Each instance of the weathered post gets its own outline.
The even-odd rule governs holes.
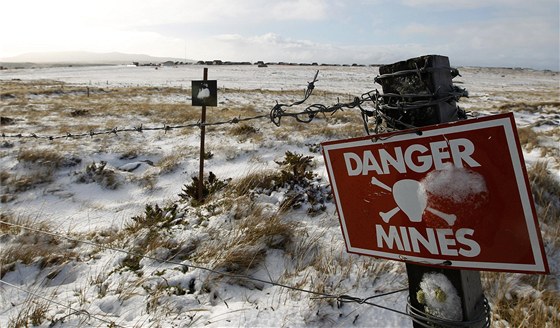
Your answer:
[[[449,96],[454,90],[452,79],[458,73],[451,68],[448,57],[434,55],[429,55],[379,67],[380,76],[376,80],[383,88],[385,102],[394,104],[405,97],[408,103],[431,103],[427,106],[406,111],[395,109],[386,113],[389,117],[399,120],[387,123],[398,129],[406,128],[400,122],[419,127],[429,125],[455,121],[459,119],[459,114],[455,99]],[[456,290],[461,300],[462,322],[470,322],[472,327],[481,327],[486,324],[486,320],[482,320],[485,316],[484,298],[479,271],[474,271],[447,269],[443,267],[430,267],[418,264],[406,263],[408,277],[410,304],[413,310],[414,321],[413,326],[418,327],[435,324],[424,316],[425,308],[423,303],[420,285],[426,274],[436,273],[443,274]],[[432,101],[447,97],[447,101]]]
[[[198,186],[198,200],[202,201],[204,197],[204,186],[203,182],[204,174],[205,143],[206,106],[217,106],[217,80],[208,80],[208,68],[204,68],[203,73],[203,80],[192,81],[192,106],[202,106],[200,125],[201,130],[200,149],[199,177]]]
[[[202,201],[204,197],[203,194],[203,188],[204,168],[205,146],[205,134],[206,112],[206,105],[207,104],[203,103],[201,113],[201,119],[200,124],[201,122],[200,130],[201,128],[200,149],[199,174],[198,189],[198,201]],[[208,81],[208,68],[205,67],[203,71],[203,81]]]

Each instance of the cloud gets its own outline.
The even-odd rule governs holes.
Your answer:
[[[261,35],[245,36],[237,34],[226,34],[217,36],[188,51],[190,56],[205,59],[219,59],[233,61],[250,61],[255,62],[259,60],[267,62],[291,62],[343,64],[357,63],[366,64],[389,63],[407,58],[426,54],[427,48],[415,44],[393,45],[338,45],[314,42],[309,40],[288,38],[274,33],[266,33]]]
[[[451,1],[447,0],[400,0],[404,5],[412,7],[419,7],[445,10],[462,9],[472,9],[476,8],[499,7],[508,8],[515,7],[513,8],[522,7],[532,7],[540,5],[549,5],[557,0],[533,0],[529,1],[525,0],[455,0]]]
[[[558,0],[456,0],[452,2],[444,0],[359,0],[351,2],[339,0],[203,0],[164,0],[156,1],[118,0],[97,0],[84,5],[72,0],[19,0],[3,3],[0,30],[9,32],[3,33],[0,42],[0,58],[33,51],[82,50],[104,52],[114,51],[176,57],[196,59],[217,59],[241,61],[276,61],[342,63],[386,63],[428,53],[438,53],[449,56],[452,61],[464,65],[518,66],[559,69]]]
[[[559,31],[552,21],[529,15],[512,19],[505,17],[498,18],[481,22],[459,24],[448,26],[444,29],[436,24],[427,24],[411,23],[400,29],[399,33],[412,38],[429,38],[434,35],[429,43],[434,50],[445,52],[456,61],[464,65],[468,65],[474,62],[483,66],[503,66],[545,68],[559,70]]]

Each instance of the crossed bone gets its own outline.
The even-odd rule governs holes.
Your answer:
[[[430,207],[426,207],[425,209],[444,220],[449,226],[453,226],[456,220],[456,215],[444,213],[438,210],[434,209]],[[385,223],[388,223],[391,218],[402,209],[398,206],[393,209],[387,212],[378,212]],[[393,193],[393,189],[374,177],[371,178],[371,184],[382,188],[388,191]]]

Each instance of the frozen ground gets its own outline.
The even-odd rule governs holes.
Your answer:
[[[282,205],[292,196],[290,188],[219,194],[204,205],[195,207],[178,196],[198,171],[199,128],[170,130],[54,140],[26,138],[4,138],[1,142],[2,220],[13,224],[0,226],[0,327],[20,325],[157,327],[222,326],[262,327],[327,326],[388,327],[411,326],[410,319],[401,313],[363,304],[346,303],[273,285],[218,275],[203,268],[234,273],[320,293],[364,298],[406,288],[406,274],[402,263],[348,255],[345,248],[333,202],[327,199],[324,208],[314,213],[309,204],[287,210]],[[190,81],[202,79],[202,66],[154,67],[80,67],[0,71],[0,115],[13,121],[2,125],[1,133],[48,136],[85,133],[91,130],[197,122],[199,109],[190,107]],[[314,180],[306,188],[329,191],[323,158],[316,146],[325,141],[364,135],[358,111],[346,110],[305,125],[286,117],[278,128],[265,118],[248,122],[249,132],[235,132],[235,124],[209,127],[205,148],[213,155],[205,162],[205,172],[214,172],[219,179],[231,179],[231,185],[259,172],[278,171],[287,151],[309,157]],[[560,74],[552,72],[507,69],[459,68],[462,75],[454,80],[471,94],[459,104],[474,116],[513,110],[519,128],[530,132],[522,147],[528,169],[544,160],[556,186],[560,178]],[[218,80],[220,106],[208,109],[208,122],[267,114],[274,103],[298,100],[317,69],[321,70],[311,103],[333,104],[339,99],[342,103],[380,86],[372,81],[379,71],[372,67],[214,66],[209,68],[209,78]],[[540,222],[552,274],[535,285],[522,275],[483,277],[492,307],[509,306],[500,303],[502,299],[541,299],[557,324],[559,298],[558,217]],[[243,220],[278,222],[278,227],[290,222],[290,234],[278,232],[275,241],[260,239],[255,243],[243,239],[255,232]],[[406,291],[371,300],[375,303],[398,311],[405,311],[407,296]],[[163,208],[153,226],[139,226],[137,217],[147,216],[147,205]],[[496,310],[493,319],[498,325],[509,326],[508,317]],[[243,265],[231,259],[240,253],[256,262]],[[14,257],[17,249],[37,252],[26,259]],[[560,208],[558,194],[546,198],[553,210]],[[16,227],[20,225],[53,233],[48,234]],[[551,302],[543,296],[548,293],[556,295]]]

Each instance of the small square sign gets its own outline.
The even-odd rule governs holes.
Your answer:
[[[514,272],[548,273],[549,270],[522,154],[512,113],[508,113],[380,135],[323,143],[323,152],[348,252],[378,257],[449,268]]]
[[[198,81],[192,81],[192,106],[206,106],[217,107],[217,80],[200,80]]]

